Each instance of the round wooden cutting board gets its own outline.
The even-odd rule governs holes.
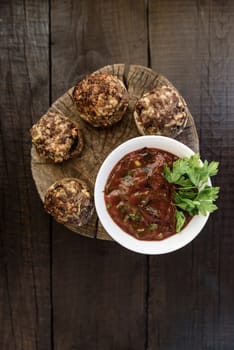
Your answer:
[[[84,180],[93,192],[96,176],[101,165],[104,160],[111,151],[120,144],[129,139],[134,137],[139,136],[133,117],[132,112],[136,102],[144,93],[153,89],[154,87],[163,85],[172,86],[172,84],[163,76],[143,66],[135,65],[116,64],[103,67],[98,71],[105,72],[115,75],[123,81],[128,90],[130,99],[128,109],[122,120],[118,123],[107,129],[94,128],[80,118],[72,99],[72,94],[73,88],[69,89],[66,93],[53,103],[48,111],[59,112],[75,121],[78,121],[82,128],[85,141],[84,149],[79,157],[66,161],[61,164],[55,164],[51,161],[39,157],[33,145],[32,147],[31,154],[31,163],[32,173],[39,195],[43,202],[46,189],[57,180],[66,177],[76,177]],[[71,230],[82,235],[100,239],[111,240],[110,236],[106,232],[100,223],[95,212],[90,223],[82,227],[72,228],[68,225],[64,225]],[[197,133],[193,118],[188,110],[189,117],[186,129],[176,138],[197,152],[199,151],[199,142]]]

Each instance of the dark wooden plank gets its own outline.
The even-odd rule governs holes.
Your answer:
[[[234,51],[233,39],[234,27],[232,19],[234,15],[234,4],[230,1],[177,1],[167,0],[165,1],[150,1],[149,10],[150,47],[152,68],[165,74],[178,88],[186,100],[199,130],[201,154],[203,158],[220,161],[220,172],[214,182],[222,187],[219,203],[220,210],[210,217],[207,225],[194,243],[175,253],[157,258],[150,258],[149,304],[149,349],[175,350],[180,349],[217,349],[228,350],[233,348],[234,338],[234,281],[232,269],[234,262],[233,252],[234,246],[234,238],[232,233],[233,193],[233,183],[234,121],[233,116],[234,98],[234,65],[233,61]]]
[[[141,0],[136,3],[132,0],[125,1],[121,0],[88,1],[82,0],[78,3],[70,1],[52,1],[52,9],[51,13],[52,25],[52,35],[51,33],[53,59],[52,72],[54,79],[52,80],[53,100],[61,96],[71,87],[87,74],[92,72],[106,65],[118,63],[136,64],[147,65],[147,41],[146,14],[144,1]]]
[[[144,290],[146,271],[145,259],[120,247],[115,243],[87,238],[63,230],[63,232],[56,226],[54,242],[54,294],[54,332],[56,349],[144,349],[145,335],[145,290]]]
[[[56,350],[77,349],[101,350],[110,349],[143,349],[145,341],[145,296],[146,257],[131,253],[112,242],[97,240],[83,237],[69,231],[60,225],[53,223],[53,294],[54,316],[54,341]],[[60,1],[52,2],[51,14],[52,42],[52,73],[53,101],[86,74],[91,72],[108,64],[130,62],[138,63],[143,65],[147,65],[147,49],[145,11],[144,1],[87,1]]]
[[[1,119],[1,131],[0,135],[1,149],[0,163],[1,183],[1,222],[0,245],[0,348],[6,350],[17,350],[50,349],[51,345],[50,302],[50,245],[49,222],[48,217],[44,214],[31,177],[30,162],[30,152],[31,144],[29,134],[29,127],[48,106],[49,87],[48,82],[49,73],[48,62],[48,16],[49,10],[47,1],[1,1],[0,9],[1,17],[0,27],[1,37],[0,47],[1,55],[0,71],[2,86],[0,97]]]

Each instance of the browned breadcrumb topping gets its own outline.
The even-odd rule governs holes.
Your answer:
[[[30,129],[33,144],[34,144],[39,155],[43,157],[52,159],[55,163],[61,162],[70,158],[79,155],[83,147],[83,139],[81,130],[78,124],[73,122],[68,118],[60,114],[50,112],[41,117],[40,120]]]
[[[96,127],[107,127],[119,121],[123,116],[128,104],[128,100],[129,100],[127,91],[122,81],[115,76],[105,73],[93,73],[86,77],[86,78],[76,85],[73,91],[73,97],[77,107],[80,117]]]
[[[47,191],[45,196],[44,207],[46,211],[54,217],[56,221],[63,224],[67,224],[75,226],[81,226],[86,224],[90,219],[94,211],[93,199],[90,193],[86,184],[82,181],[78,179],[74,178],[63,178],[52,185]]]
[[[137,103],[135,107],[134,117],[140,133],[145,134],[152,134],[163,135],[171,137],[175,137],[183,130],[186,125],[188,117],[187,111],[186,104],[183,98],[178,94],[177,90],[166,86],[155,88],[155,89],[143,95],[143,96]]]

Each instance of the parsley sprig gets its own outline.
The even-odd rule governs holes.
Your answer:
[[[175,213],[176,219],[176,232],[179,232],[182,228],[186,219],[184,212],[188,212],[192,216],[199,214],[206,215],[207,213],[215,211],[218,207],[213,203],[218,197],[219,191],[219,187],[213,187],[207,184],[208,178],[217,174],[219,163],[214,161],[208,163],[207,159],[201,166],[200,155],[196,154],[188,158],[182,158],[174,162],[172,168],[165,166],[164,169],[164,175],[168,182],[175,184],[176,190],[174,200],[177,208]]]

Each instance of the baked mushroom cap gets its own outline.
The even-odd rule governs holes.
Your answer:
[[[57,181],[52,185],[48,189],[45,195],[44,203],[44,207],[47,212],[52,215],[57,222],[64,224],[68,224],[72,226],[81,226],[86,224],[90,219],[94,211],[93,199],[91,195],[85,182],[80,180],[76,178],[64,178]]]
[[[115,76],[105,73],[98,72],[100,73],[93,73],[89,75],[75,86],[73,92],[73,98],[76,104],[77,109],[81,118],[88,122],[95,127],[108,127],[121,120],[127,108],[129,99],[127,91],[122,81]]]
[[[75,157],[80,154],[83,148],[83,138],[81,130],[79,125],[68,118],[58,113],[49,112],[40,118],[40,120],[34,125],[32,127],[30,131],[32,139],[32,143],[34,144],[37,151],[40,156],[52,160],[56,163]]]
[[[174,88],[166,86],[161,86],[163,87],[158,87],[149,92],[145,94],[140,98],[136,104],[134,112],[134,117],[139,133],[143,135],[151,134],[168,136],[169,137],[175,137],[182,132],[186,125],[188,118],[188,113],[187,106],[183,98],[179,95],[178,91]]]

